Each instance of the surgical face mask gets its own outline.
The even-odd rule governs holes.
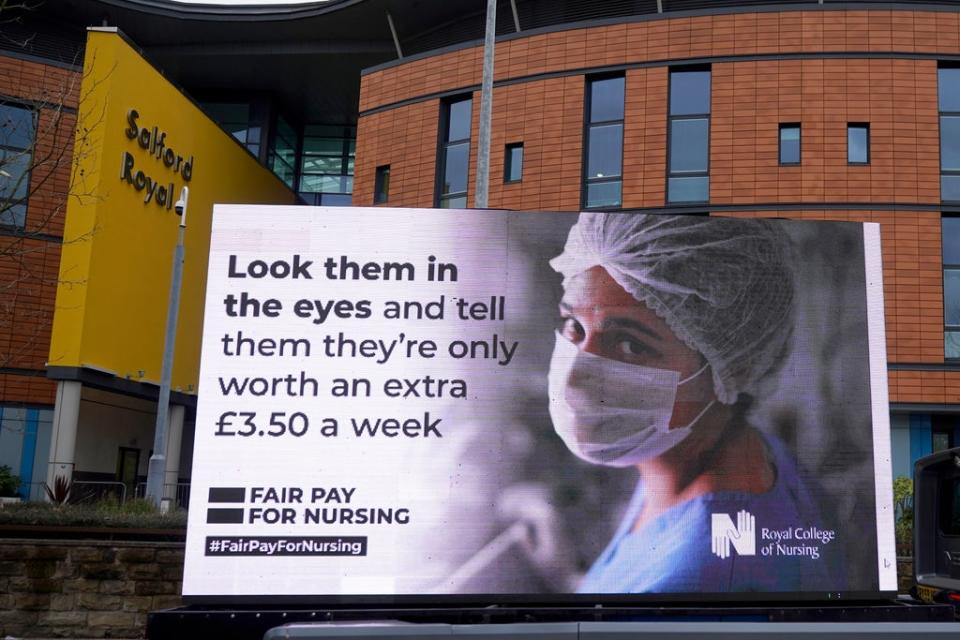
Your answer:
[[[616,467],[631,466],[656,457],[674,447],[690,434],[693,426],[713,404],[712,400],[688,426],[673,428],[669,426],[679,386],[700,375],[709,364],[682,381],[678,372],[629,364],[587,353],[557,333],[549,374],[550,414],[556,431],[573,453],[587,462]]]

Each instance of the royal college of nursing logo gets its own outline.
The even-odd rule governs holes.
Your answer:
[[[755,516],[744,510],[737,512],[737,523],[735,527],[730,516],[726,513],[712,514],[711,541],[712,553],[722,559],[730,557],[730,550],[731,544],[740,556],[756,556],[756,529]]]

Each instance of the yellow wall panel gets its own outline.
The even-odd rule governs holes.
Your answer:
[[[113,29],[91,29],[88,36],[78,117],[74,169],[68,206],[49,365],[56,367],[94,367],[145,382],[159,382],[173,255],[179,220],[172,205],[184,184],[190,187],[183,282],[172,383],[174,389],[195,392],[199,365],[203,303],[213,203],[293,204],[296,195],[166,79]]]

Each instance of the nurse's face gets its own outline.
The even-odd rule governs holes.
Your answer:
[[[679,372],[682,381],[701,369],[706,361],[700,353],[690,348],[677,337],[665,322],[648,307],[634,298],[615,282],[604,268],[597,266],[569,280],[559,307],[562,320],[561,334],[581,350],[598,356],[631,364]],[[709,368],[680,387],[670,423],[670,427],[688,425],[712,399],[716,399]]]

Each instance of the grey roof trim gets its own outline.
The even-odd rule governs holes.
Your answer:
[[[866,11],[874,10],[885,11],[909,11],[958,12],[957,6],[927,3],[920,0],[909,2],[890,0],[883,2],[832,2],[826,1],[822,4],[814,4],[800,0],[783,0],[779,2],[772,0],[769,4],[759,5],[728,6],[685,10],[667,10],[662,13],[642,14],[575,21],[504,34],[496,37],[498,43],[552,33],[613,25],[692,17],[733,14],[768,13],[806,11],[830,11],[843,10]],[[483,45],[483,39],[479,38],[451,44],[443,47],[418,53],[365,68],[361,72],[361,76],[422,59]]]
[[[889,408],[891,413],[926,413],[949,414],[960,414],[960,404],[952,403],[927,403],[919,402],[915,403],[907,402],[891,402]]]
[[[942,363],[914,363],[894,362],[888,363],[888,370],[895,371],[960,371],[960,362],[955,362],[947,361]]]
[[[76,72],[82,72],[82,64],[72,64],[53,59],[31,54],[6,46],[0,45],[0,56],[3,56],[26,61],[35,62]]]
[[[235,21],[271,21],[300,19],[332,12],[367,0],[317,0],[313,2],[298,4],[281,4],[265,2],[260,5],[233,5],[187,4],[178,3],[167,0],[97,0],[101,3],[125,9],[183,19]]]
[[[148,400],[156,401],[159,394],[159,387],[155,383],[122,378],[106,370],[100,370],[87,365],[82,365],[78,367],[48,365],[45,372],[47,378],[59,381],[76,381],[94,388]],[[175,390],[171,391],[170,402],[174,404],[180,404],[192,409],[196,408],[197,397],[196,392],[189,393]]]

